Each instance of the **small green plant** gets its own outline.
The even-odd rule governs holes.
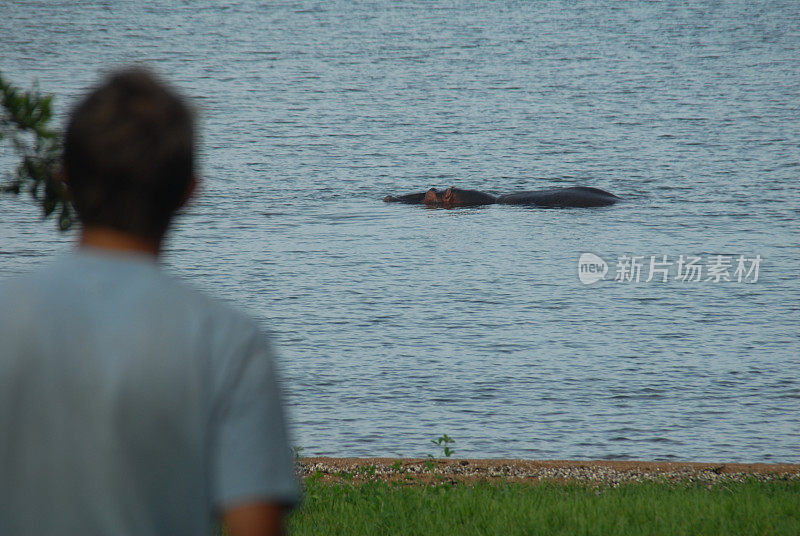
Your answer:
[[[449,444],[450,445],[455,443],[455,439],[449,436],[446,433],[441,436],[435,440],[430,440],[433,444],[440,448],[444,457],[450,457],[454,453],[454,449],[450,448]]]
[[[308,486],[308,484],[312,484],[316,482],[321,479],[323,475],[321,471],[317,469],[310,475],[306,477],[305,482]]]
[[[291,447],[293,454],[295,460],[298,461],[300,460],[302,451],[305,450],[304,447],[295,445]]]
[[[402,467],[402,465],[400,461],[396,459],[392,465],[393,468],[396,472],[400,472]]]
[[[435,465],[434,459],[433,457],[429,455],[429,457],[425,462],[426,470],[432,473],[434,469],[436,464]]]
[[[29,91],[22,91],[3,78],[0,72],[0,141],[0,145],[9,145],[21,160],[12,173],[0,176],[0,192],[16,194],[25,189],[42,209],[45,218],[56,212],[58,213],[58,225],[61,230],[67,230],[73,222],[73,211],[66,188],[61,179],[57,170],[60,162],[62,145],[59,132],[50,126],[52,95],[41,95],[36,87]]]

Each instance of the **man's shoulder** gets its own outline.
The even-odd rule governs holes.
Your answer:
[[[4,317],[4,313],[11,314],[15,318],[23,317],[27,310],[34,309],[41,306],[42,302],[47,302],[48,290],[58,272],[60,262],[51,261],[29,272],[16,274],[0,279],[0,323],[7,323],[9,319]]]
[[[17,317],[25,309],[49,309],[91,307],[94,300],[112,304],[115,300],[131,299],[146,302],[149,309],[176,319],[182,317],[201,323],[206,329],[221,330],[232,330],[239,334],[253,334],[261,330],[258,324],[247,314],[236,307],[212,295],[169,273],[154,261],[128,256],[118,256],[91,254],[73,254],[57,258],[26,274],[15,275],[0,281],[0,312],[4,309],[13,311]]]

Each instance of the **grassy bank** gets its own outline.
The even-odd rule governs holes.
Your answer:
[[[686,482],[652,482],[628,483],[613,487],[583,483],[529,482],[480,482],[469,484],[431,484],[375,481],[359,482],[325,482],[319,478],[306,478],[306,496],[303,506],[292,515],[289,524],[290,535],[324,534],[329,535],[409,534],[424,535],[462,534],[535,535],[638,535],[681,535],[685,534],[724,535],[800,535],[800,480],[759,481],[755,479],[710,483]]]

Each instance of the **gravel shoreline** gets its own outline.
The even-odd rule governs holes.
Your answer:
[[[298,472],[303,479],[312,476],[326,482],[356,482],[379,481],[420,483],[467,483],[479,481],[574,482],[616,486],[620,484],[646,481],[715,483],[744,480],[750,478],[761,481],[776,480],[800,480],[800,464],[760,464],[622,461],[545,461],[502,459],[461,459],[455,458],[433,459],[350,458],[309,457],[298,459]]]

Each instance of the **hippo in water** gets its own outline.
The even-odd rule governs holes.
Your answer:
[[[615,195],[600,189],[580,186],[521,192],[496,196],[476,190],[461,189],[452,187],[442,191],[432,188],[425,192],[404,195],[399,197],[388,196],[383,199],[387,202],[397,202],[409,204],[424,204],[428,206],[440,206],[445,208],[479,206],[495,204],[523,205],[545,207],[594,207],[611,205],[622,199]]]

